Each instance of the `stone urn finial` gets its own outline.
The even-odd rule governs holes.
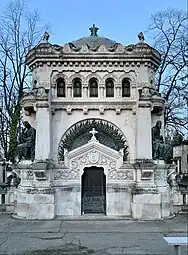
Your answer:
[[[139,42],[140,43],[144,43],[144,39],[145,40],[143,32],[141,32],[138,34]]]
[[[50,36],[48,32],[45,32],[43,36],[43,40],[45,43],[49,43],[48,42]]]

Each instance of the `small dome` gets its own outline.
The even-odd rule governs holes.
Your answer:
[[[105,37],[101,37],[97,35],[97,30],[100,28],[98,28],[94,25],[88,29],[91,31],[91,35],[90,36],[81,38],[77,40],[70,42],[76,47],[81,47],[83,44],[87,44],[90,48],[95,48],[101,45],[105,45],[108,48],[113,47],[117,42]]]

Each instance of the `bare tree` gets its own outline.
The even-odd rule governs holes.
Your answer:
[[[154,40],[154,47],[161,53],[162,61],[157,73],[156,80],[156,87],[157,91],[161,92],[168,104],[166,109],[165,120],[166,127],[169,129],[177,129],[181,132],[185,133],[185,129],[187,129],[187,122],[188,122],[186,114],[186,101],[184,100],[184,96],[186,92],[187,84],[187,48],[188,44],[187,37],[187,15],[182,11],[172,9],[168,9],[164,11],[160,11],[151,17],[151,23],[149,27],[149,32]]]
[[[27,52],[39,42],[44,31],[45,27],[40,26],[41,19],[36,11],[28,12],[24,0],[12,0],[7,6],[4,12],[0,18],[0,101],[0,106],[1,110],[0,119],[0,138],[1,146],[4,151],[4,156],[9,158],[13,155],[16,145],[16,139],[17,129],[20,117],[20,100],[24,91],[31,85],[30,73],[26,65],[25,57]]]

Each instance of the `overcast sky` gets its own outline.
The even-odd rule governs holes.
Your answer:
[[[50,36],[50,42],[62,45],[63,44],[90,34],[88,29],[94,22],[99,28],[98,34],[112,39],[125,45],[137,42],[137,34],[141,31],[146,31],[152,14],[170,7],[181,10],[187,10],[187,0],[27,0],[28,10],[37,9],[41,15],[43,24],[49,24],[51,28]],[[10,0],[0,0],[0,14],[4,8],[9,1]],[[146,41],[150,43],[150,38],[146,37]]]

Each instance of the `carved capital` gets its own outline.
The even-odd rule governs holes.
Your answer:
[[[41,102],[39,103],[40,102],[36,103],[36,108],[49,108],[49,104],[47,103]]]

